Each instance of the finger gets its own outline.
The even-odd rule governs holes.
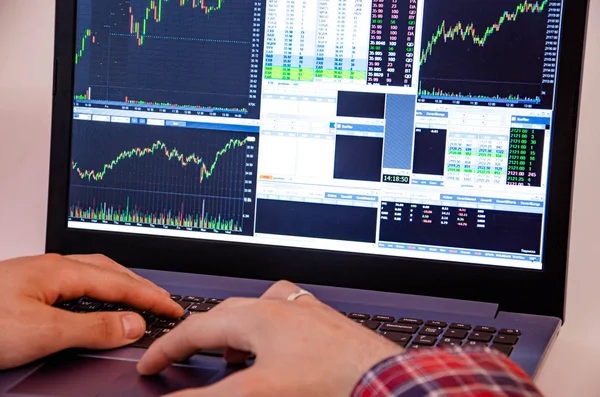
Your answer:
[[[253,299],[238,299],[232,302],[229,309],[225,306],[206,313],[195,314],[167,334],[152,344],[139,363],[138,370],[141,374],[149,375],[158,373],[173,363],[184,360],[203,349],[213,349],[227,347],[243,351],[253,351],[253,346],[249,338],[253,333],[255,318],[247,308],[257,301]],[[217,306],[224,305],[226,301]]]
[[[104,269],[116,271],[130,276],[137,280],[145,283],[150,286],[157,288],[162,292],[170,295],[170,293],[164,289],[160,287],[148,280],[138,275],[132,271],[121,265],[115,261],[103,255],[99,254],[95,254],[91,255],[68,255],[64,257],[79,262],[86,263],[98,266]]]
[[[222,380],[212,385],[205,387],[185,390],[167,395],[164,397],[211,397],[218,396],[237,397],[242,396],[246,397],[272,395],[277,395],[270,384],[271,379],[263,374],[262,370],[254,367],[233,373]]]
[[[61,350],[71,348],[106,349],[111,349],[131,344],[143,336],[146,326],[145,322],[141,316],[135,313],[129,312],[105,312],[78,314],[56,309],[58,313],[56,315],[58,330],[56,343],[61,346]]]
[[[302,288],[288,281],[282,280],[272,285],[261,297],[265,299],[280,300],[286,300],[293,294],[301,290]],[[305,303],[314,304],[319,302],[317,298],[312,295],[303,295],[299,297],[294,301]]]
[[[121,303],[142,310],[149,310],[159,315],[177,318],[183,316],[183,309],[168,296],[142,282],[121,273],[103,269],[97,266],[81,262],[77,262],[64,259],[60,263],[53,275],[54,296],[52,302],[75,299],[84,296],[103,301]]]

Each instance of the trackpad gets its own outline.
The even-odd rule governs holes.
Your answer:
[[[117,397],[121,396],[134,397],[153,397],[188,388],[200,387],[209,383],[219,371],[210,369],[178,366],[171,367],[160,375],[152,377],[141,377],[136,370],[136,362],[84,357],[72,357],[49,361],[10,390],[9,394],[18,395],[64,397],[103,397],[108,396]]]

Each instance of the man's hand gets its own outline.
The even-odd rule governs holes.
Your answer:
[[[139,309],[152,311],[159,315],[171,317],[179,317],[184,314],[182,308],[170,299],[169,293],[109,259],[101,255],[63,257],[56,255],[43,255],[0,262],[0,329],[2,333],[0,340],[0,370],[18,366],[68,348],[110,349],[126,345],[138,340],[144,334],[145,322],[140,315],[130,312],[106,312],[78,314],[51,307],[57,302],[71,300],[85,296],[102,301],[119,303]]]
[[[383,359],[400,353],[404,350],[385,338],[348,319],[310,295],[305,295],[292,302],[287,301],[287,297],[300,289],[289,282],[279,282],[272,287],[259,299],[228,299],[207,313],[194,314],[171,332],[158,340],[151,346],[138,365],[138,370],[145,375],[156,374],[171,364],[185,359],[201,349],[229,347],[225,358],[229,361],[238,361],[247,357],[247,352],[256,353],[255,365],[236,373],[209,387],[177,393],[172,397],[250,396],[349,396],[362,375]]]

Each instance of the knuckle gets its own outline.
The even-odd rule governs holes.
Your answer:
[[[110,340],[114,338],[115,334],[115,330],[112,326],[112,323],[107,315],[103,314],[96,314],[93,324],[94,329],[92,331],[99,337],[106,340]]]
[[[290,281],[286,280],[279,280],[274,286],[283,290],[287,289],[296,288],[297,288],[295,284]]]
[[[49,253],[51,254],[45,254],[41,256],[42,261],[38,262],[45,265],[52,265],[59,261],[60,261],[64,258],[61,255],[53,253]]]
[[[221,311],[223,308],[227,308],[238,305],[242,300],[242,298],[235,297],[231,297],[226,299],[218,305],[217,306],[215,309],[219,307]]]

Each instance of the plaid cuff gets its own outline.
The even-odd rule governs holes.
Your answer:
[[[433,348],[407,352],[387,359],[373,367],[368,373],[363,376],[355,388],[352,397],[474,397],[538,397],[542,396],[526,373],[502,354],[489,348],[469,350],[454,347],[445,349],[441,348]]]

